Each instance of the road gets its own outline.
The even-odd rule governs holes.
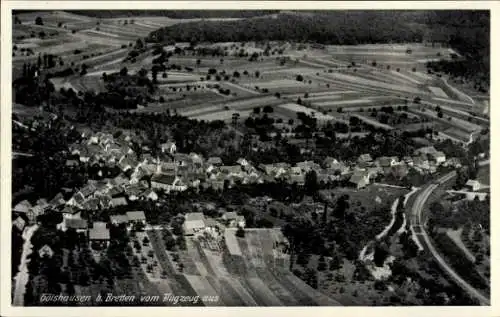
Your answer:
[[[23,306],[24,302],[24,295],[26,291],[26,285],[29,281],[29,277],[28,264],[31,260],[27,257],[32,253],[32,249],[31,238],[32,236],[38,228],[38,224],[25,229],[23,233],[23,237],[25,241],[23,245],[23,250],[21,258],[21,262],[19,266],[19,271],[15,277],[14,276],[15,284],[13,301],[13,305],[18,306]]]
[[[425,230],[425,224],[422,220],[422,214],[426,202],[435,189],[437,188],[443,183],[455,177],[456,173],[455,170],[445,175],[436,181],[424,188],[419,194],[415,200],[411,209],[410,219],[410,223],[413,229],[415,230],[417,238],[422,245],[426,246],[436,261],[445,272],[463,289],[472,297],[478,300],[481,305],[490,305],[490,300],[464,280],[450,267],[437,251]]]

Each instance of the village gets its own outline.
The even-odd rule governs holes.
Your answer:
[[[36,11],[13,14],[12,197],[12,302],[18,306],[39,306],[42,294],[91,298],[85,305],[101,305],[95,298],[129,293],[137,296],[120,304],[148,306],[303,306],[488,305],[490,269],[490,155],[489,80],[483,63],[463,52],[469,49],[401,21],[409,20],[427,29],[419,14],[375,12],[368,23],[349,13],[253,12],[214,13],[238,18],[205,19],[201,13],[155,12],[160,16],[82,11]],[[203,299],[194,303],[154,302],[164,294]],[[452,24],[435,32],[469,33],[468,29]],[[472,15],[475,30],[485,28],[483,18]],[[270,31],[267,35],[247,34],[246,29]],[[449,19],[436,13],[432,19],[447,24]],[[183,15],[201,14],[201,18],[184,21]],[[350,21],[362,21],[357,29],[350,31]],[[376,26],[385,32],[371,33]]]

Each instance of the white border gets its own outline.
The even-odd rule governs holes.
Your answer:
[[[492,1],[425,1],[421,2],[403,1],[357,1],[341,2],[319,1],[282,1],[278,2],[262,1],[122,1],[2,1],[1,6],[1,109],[0,126],[1,130],[0,147],[0,202],[1,254],[0,315],[5,316],[134,316],[146,313],[150,315],[181,314],[211,316],[248,316],[272,314],[272,316],[300,316],[312,314],[319,317],[335,315],[346,316],[416,316],[421,317],[450,316],[454,317],[465,316],[500,316],[500,309],[494,299],[500,298],[498,283],[499,245],[498,223],[499,217],[496,212],[499,203],[495,198],[496,178],[491,176],[491,269],[492,293],[490,307],[322,307],[254,308],[215,307],[192,308],[139,307],[128,307],[124,309],[116,307],[50,308],[24,308],[11,306],[10,276],[11,272],[10,198],[11,194],[11,67],[12,9],[41,9],[45,10],[84,9],[165,9],[268,9],[297,10],[301,9],[316,10],[339,9],[491,9],[491,102],[491,120],[495,121],[499,112],[495,106],[495,101],[500,100],[498,91],[499,83],[498,40],[492,40],[500,38],[500,2]],[[498,146],[492,142],[491,147],[491,162],[496,158]],[[491,135],[498,135],[498,126],[491,124]],[[496,166],[492,164],[491,175],[499,175]]]

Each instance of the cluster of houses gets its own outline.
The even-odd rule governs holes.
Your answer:
[[[349,182],[358,189],[366,186],[377,177],[382,176],[391,176],[397,179],[403,179],[412,169],[421,174],[431,174],[436,173],[439,166],[447,166],[457,168],[462,166],[460,159],[456,158],[451,158],[447,159],[445,154],[431,146],[419,148],[415,151],[413,156],[407,156],[400,158],[393,156],[384,156],[373,159],[370,154],[364,154],[359,157],[353,169]]]
[[[68,167],[80,163],[118,166],[122,172],[114,178],[105,178],[101,180],[89,180],[85,186],[76,191],[71,190],[67,193],[59,193],[49,201],[40,198],[33,206],[26,199],[14,207],[15,214],[24,214],[25,221],[33,222],[48,209],[59,211],[63,216],[66,226],[79,230],[87,230],[87,223],[78,216],[82,210],[94,211],[128,205],[131,201],[140,200],[158,201],[160,192],[168,193],[184,191],[190,188],[210,188],[220,191],[238,184],[264,183],[279,180],[292,184],[304,185],[307,172],[316,171],[318,183],[344,179],[357,189],[363,188],[380,175],[392,175],[400,179],[406,176],[410,167],[422,173],[433,173],[439,165],[459,167],[461,162],[456,158],[446,159],[445,155],[433,147],[426,147],[416,150],[413,157],[381,157],[373,159],[370,154],[362,154],[355,163],[347,163],[328,156],[321,164],[312,161],[297,162],[294,166],[286,163],[262,164],[255,166],[245,159],[241,157],[235,165],[224,165],[220,157],[211,157],[207,158],[195,153],[178,153],[174,142],[167,142],[160,145],[161,156],[153,157],[145,150],[139,157],[132,149],[133,136],[122,134],[115,139],[111,134],[99,132],[88,134],[81,143],[71,146],[70,150],[75,158],[67,162]],[[111,219],[111,223],[129,221],[134,216]],[[188,227],[186,231],[191,232],[198,227]]]

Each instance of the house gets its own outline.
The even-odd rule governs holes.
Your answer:
[[[473,191],[478,191],[481,187],[481,185],[479,181],[475,180],[469,179],[466,184],[465,186],[468,190]]]
[[[194,167],[198,168],[202,168],[203,166],[204,160],[202,156],[198,154],[194,153],[190,153],[189,155],[194,166]]]
[[[76,230],[75,231],[78,233],[86,233],[88,229],[88,225],[87,220],[79,218],[65,218],[64,221],[64,227],[67,229],[71,228]]]
[[[245,219],[244,217],[236,214],[236,212],[227,212],[223,214],[221,218],[225,221],[226,221],[229,227],[240,227],[244,228],[246,224]]]
[[[80,218],[81,212],[76,208],[72,206],[65,206],[65,208],[60,211],[64,219],[65,218]]]
[[[232,166],[223,166],[219,167],[219,171],[226,174],[231,175],[240,175],[242,172],[242,167],[239,165],[236,165]]]
[[[207,164],[210,165],[217,166],[221,166],[223,164],[221,158],[219,157],[209,157],[207,161]]]
[[[237,164],[238,164],[244,168],[245,168],[251,164],[244,158],[240,158],[237,160]]]
[[[358,163],[371,163],[373,160],[370,154],[363,154],[361,155],[360,155],[358,159]]]
[[[21,232],[23,231],[26,225],[26,221],[20,216],[17,216],[12,223],[14,227],[15,227]]]
[[[132,201],[138,200],[143,190],[144,189],[137,185],[132,185],[134,186],[130,186],[125,189],[125,192],[128,197],[129,200]]]
[[[91,229],[89,229],[89,239],[91,243],[97,243],[101,245],[102,246],[108,246],[110,238],[110,232],[105,222],[94,222]]]
[[[110,204],[111,207],[123,206],[128,205],[127,201],[125,197],[114,197],[116,198],[112,198]]]
[[[187,213],[185,216],[185,220],[183,226],[185,235],[193,235],[197,232],[201,231],[202,230],[206,227],[204,214],[200,212],[195,212],[193,213]]]
[[[85,200],[85,196],[80,192],[77,193],[67,201],[66,205],[71,206],[72,206],[83,209],[83,204]]]
[[[122,174],[120,174],[112,180],[112,185],[121,186],[122,186],[128,183],[128,179]]]
[[[155,191],[151,189],[148,189],[142,193],[141,196],[147,200],[155,201],[158,200],[158,196]]]
[[[66,159],[66,164],[64,164],[68,167],[75,167],[79,165],[79,162],[76,160],[68,159],[67,161]]]
[[[223,191],[224,189],[225,184],[224,180],[214,179],[207,179],[203,184],[203,188],[211,188],[216,191]]]
[[[377,165],[384,168],[391,167],[397,164],[397,159],[393,157],[388,157],[384,156],[376,159],[376,165]]]
[[[113,186],[107,191],[107,195],[111,197],[115,197],[123,195],[125,191],[122,187],[117,186]]]
[[[402,160],[405,163],[409,166],[413,166],[414,165],[413,158],[409,156],[404,156]]]
[[[432,146],[427,146],[418,149],[414,151],[414,155],[430,155],[434,153],[439,152]]]
[[[356,189],[360,189],[365,187],[370,183],[369,174],[365,171],[355,171],[349,180],[349,183],[353,184]]]
[[[130,211],[126,213],[126,215],[128,219],[128,223],[130,224],[134,224],[141,223],[144,225],[146,225],[146,219],[145,215],[143,211]]]
[[[130,219],[126,216],[128,215],[111,215],[110,218],[110,223],[113,225],[127,224],[129,220]]]
[[[14,206],[13,211],[15,212],[27,214],[31,209],[32,207],[31,203],[27,200],[24,200]]]
[[[296,165],[296,167],[300,168],[303,172],[308,172],[314,170],[316,171],[320,169],[320,165],[312,161],[305,161],[303,162],[298,162]]]
[[[45,210],[41,205],[36,205],[31,208],[30,212],[27,213],[28,219],[31,221],[35,221],[37,217],[44,214]]]
[[[462,166],[462,164],[460,159],[456,157],[451,157],[453,158],[448,158],[444,164],[446,166],[457,168],[461,168]]]
[[[440,151],[437,151],[437,152],[430,154],[432,158],[436,163],[437,164],[441,164],[445,162],[446,161],[446,157],[444,153]]]
[[[65,204],[66,202],[62,193],[58,193],[53,199],[49,201],[49,205],[53,206],[51,207],[53,208],[57,208]]]
[[[424,171],[428,171],[430,169],[430,165],[428,160],[424,159],[423,158],[419,156],[415,156],[414,158],[413,156],[413,166]]]
[[[179,177],[172,175],[158,174],[153,176],[151,180],[151,184],[152,188],[161,189],[162,189],[168,192],[173,191],[183,191],[187,189],[187,187],[182,181]]]
[[[323,160],[323,165],[327,168],[331,168],[331,166],[339,163],[340,162],[336,159],[332,157],[326,157],[324,161]]]
[[[88,199],[82,204],[83,209],[95,211],[99,209],[100,205],[100,199],[95,197],[93,198]]]
[[[177,150],[175,142],[169,142],[171,141],[167,142],[162,144],[160,144],[160,149],[162,153],[175,154]]]
[[[47,258],[52,258],[53,254],[54,256],[54,251],[46,244],[39,249],[39,254],[40,258],[49,257]]]
[[[193,163],[191,158],[188,154],[182,153],[177,153],[175,154],[174,155],[174,162],[179,166],[192,166]]]
[[[176,163],[172,162],[164,162],[162,163],[157,165],[156,173],[161,174],[173,175],[177,174],[177,169],[178,167]]]
[[[110,207],[111,202],[112,198],[110,195],[102,195],[97,198],[99,198],[99,202],[102,209],[106,209]]]

